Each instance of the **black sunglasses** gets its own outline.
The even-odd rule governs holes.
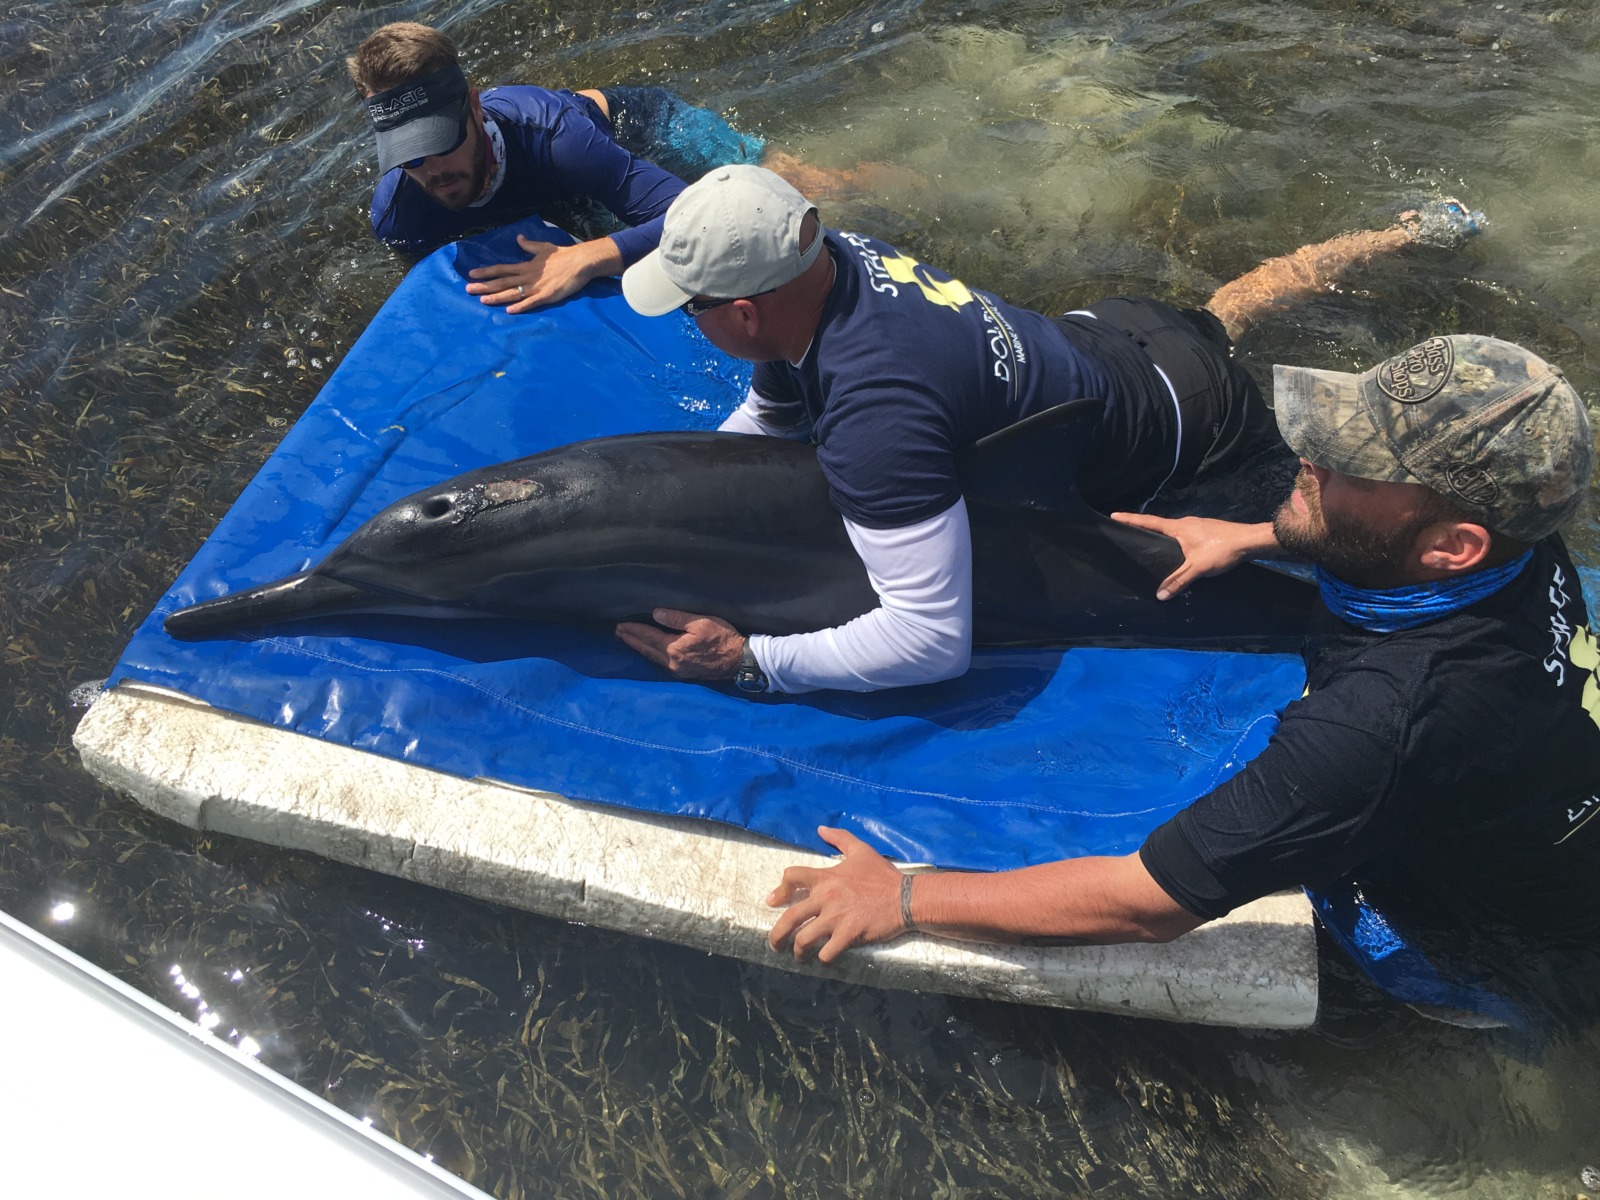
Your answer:
[[[466,140],[470,126],[470,110],[464,112],[458,137],[455,143],[446,150],[402,162],[398,165],[403,170],[418,170],[428,158],[451,154],[461,146]]]
[[[740,299],[750,299],[775,292],[778,288],[772,288],[743,297],[704,299],[692,298],[686,301],[680,306],[681,311],[692,318],[696,318],[718,307],[732,303]]]

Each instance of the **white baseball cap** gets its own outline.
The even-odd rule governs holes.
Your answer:
[[[622,277],[622,290],[631,307],[645,316],[663,316],[697,295],[713,298],[744,298],[772,291],[799,277],[818,257],[824,240],[819,231],[805,251],[800,248],[802,221],[815,207],[783,178],[766,169],[744,164],[718,167],[684,190],[666,212],[659,248],[626,270]]]

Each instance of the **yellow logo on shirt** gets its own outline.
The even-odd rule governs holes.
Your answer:
[[[1600,680],[1596,673],[1600,665],[1600,647],[1589,628],[1580,627],[1574,631],[1568,646],[1568,656],[1572,664],[1589,672],[1583,689],[1582,706],[1596,725],[1600,727]]]
[[[1581,702],[1583,708],[1596,725],[1600,725],[1600,647],[1590,629],[1585,626],[1574,626],[1565,615],[1566,606],[1571,603],[1570,584],[1561,566],[1553,567],[1548,595],[1552,610],[1549,624],[1550,650],[1543,661],[1544,668],[1554,679],[1558,687],[1566,685],[1568,665],[1586,672]]]
[[[1600,727],[1600,679],[1596,679],[1600,668],[1600,647],[1589,628],[1581,627],[1575,630],[1567,647],[1570,663],[1589,672],[1583,691],[1582,706],[1592,721]],[[1580,802],[1567,808],[1565,829],[1555,844],[1560,845],[1590,823],[1600,812],[1600,795],[1591,795]]]
[[[894,282],[916,286],[928,301],[934,304],[957,309],[973,301],[973,294],[961,281],[953,279],[941,281],[928,276],[926,266],[910,258],[897,256],[882,256],[880,261],[884,271]]]

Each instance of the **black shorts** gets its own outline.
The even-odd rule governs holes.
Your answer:
[[[1062,323],[1075,322],[1068,335],[1080,338],[1085,324],[1120,333],[1124,338],[1101,337],[1097,350],[1158,367],[1166,381],[1157,381],[1144,401],[1151,439],[1177,447],[1122,465],[1148,477],[1139,481],[1149,498],[1142,507],[1149,512],[1202,511],[1254,520],[1263,506],[1275,507],[1295,462],[1277,431],[1275,419],[1254,379],[1231,357],[1232,345],[1220,321],[1207,310],[1177,308],[1151,298],[1123,296],[1105,299],[1086,308],[1097,320],[1068,317]],[[1086,479],[1085,498],[1106,487],[1117,464],[1104,464],[1109,479],[1098,488]],[[1204,491],[1228,496],[1226,500],[1196,504],[1192,499]],[[1251,509],[1239,506],[1264,487],[1267,494]],[[1120,482],[1124,487],[1134,482],[1125,476]]]

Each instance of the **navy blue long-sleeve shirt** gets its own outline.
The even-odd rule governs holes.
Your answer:
[[[686,185],[676,176],[623,148],[613,139],[609,123],[588,97],[531,86],[509,86],[486,90],[480,97],[485,117],[499,128],[504,147],[504,174],[489,199],[456,212],[439,205],[399,167],[386,173],[379,182],[370,211],[375,236],[394,248],[414,252],[425,251],[479,229],[501,226],[574,198],[590,197],[602,204],[629,227],[612,235],[626,267],[656,248],[666,210]]]

